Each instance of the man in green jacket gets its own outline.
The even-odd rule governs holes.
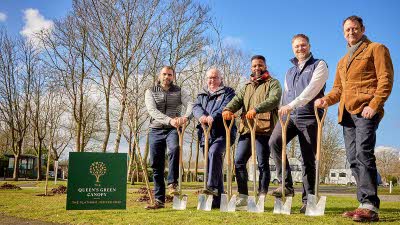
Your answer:
[[[248,126],[247,120],[257,119],[256,128],[256,152],[258,161],[259,175],[258,195],[264,195],[267,193],[270,180],[269,160],[270,152],[268,142],[274,126],[277,121],[277,109],[279,104],[282,91],[278,80],[270,76],[265,63],[265,58],[260,55],[256,55],[251,58],[251,69],[252,73],[249,81],[244,87],[228,104],[225,108],[222,115],[225,120],[230,120],[234,118],[234,113],[242,109],[241,120],[239,128],[240,135],[235,158],[235,169],[238,186],[239,197],[236,204],[238,210],[247,208],[248,186],[247,187],[248,175],[246,165],[251,155],[251,143],[250,130]]]

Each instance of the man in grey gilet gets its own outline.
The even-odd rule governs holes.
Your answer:
[[[292,47],[295,57],[290,61],[295,65],[288,70],[285,79],[284,91],[282,98],[282,105],[277,113],[284,118],[290,113],[290,119],[287,129],[287,144],[296,136],[298,136],[302,158],[302,176],[303,184],[301,213],[305,213],[308,194],[314,194],[315,174],[315,160],[317,137],[317,123],[314,111],[314,102],[317,98],[321,98],[324,94],[326,80],[328,79],[328,71],[327,64],[322,60],[314,58],[310,51],[310,47],[309,38],[303,34],[297,34],[292,39]],[[276,165],[278,178],[282,178],[282,161],[286,159],[286,174],[285,181],[285,196],[293,196],[294,192],[290,166],[287,157],[282,159],[282,127],[279,122],[275,127],[269,141],[270,148]],[[281,187],[280,187],[270,193],[274,196],[279,197],[283,196]],[[322,113],[320,108],[320,114]]]
[[[150,117],[150,131],[149,135],[150,153],[150,165],[153,170],[154,189],[156,201],[153,205],[148,205],[145,209],[155,209],[164,208],[165,198],[165,184],[164,180],[165,158],[165,152],[168,147],[168,175],[167,179],[168,185],[168,190],[170,195],[178,194],[177,188],[179,172],[179,141],[178,134],[176,129],[186,122],[191,114],[193,106],[192,100],[189,94],[173,83],[175,77],[175,73],[173,68],[169,66],[164,66],[160,72],[158,81],[156,85],[146,90],[145,95],[145,104]],[[182,105],[186,108],[185,116],[180,116]]]

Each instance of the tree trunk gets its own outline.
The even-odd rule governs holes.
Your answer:
[[[37,167],[38,168],[37,171],[37,181],[43,180],[42,179],[42,167],[41,169],[42,165],[41,161],[42,151],[42,147],[43,139],[39,139],[39,147],[37,153],[38,162]]]
[[[19,175],[19,156],[21,155],[17,154],[14,154],[14,164],[13,179],[14,181],[18,181]]]
[[[104,154],[107,150],[108,143],[111,129],[110,124],[109,100],[109,96],[106,96],[106,108],[105,117],[106,123],[105,136],[103,141],[102,150]]]
[[[132,144],[131,132],[130,130],[129,142],[128,140],[129,152],[129,159],[128,166],[127,179],[129,182],[130,176],[133,176],[132,172],[131,174],[133,161],[134,152],[134,148],[136,147],[132,146],[132,145],[136,145],[136,141],[134,144]]]
[[[118,128],[116,136],[114,151],[116,153],[118,153],[119,149],[119,147],[121,139],[123,125],[123,121],[126,105],[126,89],[124,89],[121,103],[121,108],[119,117],[118,122]]]
[[[46,174],[45,178],[46,176],[45,187],[45,191],[44,195],[47,196],[48,183],[49,169],[50,165],[51,151],[48,151],[47,165],[46,168]]]
[[[55,186],[57,184],[57,180],[58,176],[57,177],[58,173],[58,159],[54,161],[54,168],[55,182]]]

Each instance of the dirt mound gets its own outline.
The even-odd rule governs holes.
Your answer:
[[[54,194],[66,194],[67,192],[67,187],[63,185],[60,185],[56,188],[54,188],[50,191]]]
[[[136,201],[139,202],[146,202],[150,204],[150,199],[148,195],[146,194],[147,195],[143,195],[139,197]],[[169,195],[166,195],[166,203],[169,203],[173,201],[173,196]],[[153,195],[153,200],[154,198],[154,193]]]
[[[150,203],[150,199],[148,195],[148,189],[144,186],[142,187],[140,187],[137,192],[139,194],[143,194],[135,201],[140,202],[145,202]],[[171,195],[166,195],[166,203],[169,203],[173,201],[173,196]],[[151,190],[152,195],[154,200],[154,192],[155,191]]]
[[[144,194],[144,195],[148,194],[148,189],[144,186],[142,187],[140,187],[137,192],[139,194]],[[151,193],[154,193],[153,189],[152,191],[151,189]]]
[[[13,184],[5,183],[4,184],[0,186],[0,189],[8,189],[21,190],[21,188]]]

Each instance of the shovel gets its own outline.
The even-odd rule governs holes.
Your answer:
[[[321,120],[319,116],[317,107],[314,107],[316,119],[317,119],[318,126],[317,141],[317,148],[315,165],[316,169],[315,180],[315,195],[309,194],[308,193],[307,199],[307,203],[305,215],[310,216],[320,216],[324,215],[325,208],[326,202],[326,196],[318,196],[319,188],[319,167],[320,155],[321,147],[322,133],[322,129],[326,115],[328,109],[324,108],[324,112]]]
[[[221,197],[220,211],[223,212],[235,212],[236,208],[236,195],[232,195],[232,169],[231,148],[231,135],[230,137],[232,127],[234,123],[234,119],[230,120],[230,122],[229,127],[227,124],[225,119],[223,119],[223,121],[226,133],[226,146],[227,168],[227,194],[222,194]]]
[[[252,119],[253,122],[249,122],[252,120],[247,120],[251,135],[251,145],[253,169],[253,188],[254,196],[249,196],[248,199],[248,203],[247,208],[248,206],[248,212],[251,212],[260,213],[264,212],[264,207],[265,195],[260,195],[257,203],[256,177],[256,171],[257,167],[256,160],[256,133],[255,135],[256,127],[256,119]]]
[[[179,126],[177,129],[177,130],[179,138],[179,174],[178,183],[179,195],[174,195],[173,200],[173,209],[178,210],[185,210],[186,208],[188,196],[186,195],[182,195],[182,174],[183,164],[182,160],[183,148],[183,138],[186,127],[186,123],[185,122],[182,126],[182,130],[181,131]]]
[[[282,176],[281,181],[282,193],[282,197],[280,198],[275,198],[274,206],[274,210],[273,213],[276,214],[283,214],[290,215],[291,211],[292,201],[292,197],[286,197],[285,195],[285,191],[286,159],[286,145],[287,141],[286,138],[287,128],[290,118],[290,113],[288,113],[287,116],[285,123],[280,115],[279,119],[282,129]]]
[[[209,124],[208,128],[203,124],[201,124],[204,134],[204,157],[205,161],[204,166],[205,164],[204,181],[204,191],[207,187],[208,171],[208,159],[209,141],[209,137],[212,125],[213,124]],[[213,200],[213,195],[199,194],[198,199],[197,211],[198,210],[211,211],[212,204]]]

